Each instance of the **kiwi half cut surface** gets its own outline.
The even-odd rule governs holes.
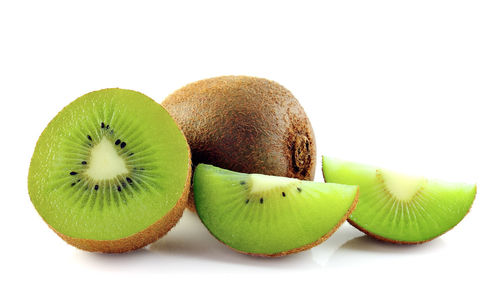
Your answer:
[[[122,89],[105,89],[86,94],[65,107],[49,124],[39,138],[30,165],[28,181],[29,194],[35,208],[48,225],[67,242],[84,250],[106,252],[123,252],[142,247],[154,241],[166,233],[178,221],[186,204],[191,175],[190,152],[185,138],[175,122],[160,105],[141,93]]]
[[[378,239],[395,243],[410,244],[422,243],[433,239],[448,231],[461,221],[468,212],[475,198],[476,192],[476,185],[431,180],[421,177],[411,177],[383,169],[333,158],[323,157],[323,172],[325,181],[344,184],[356,184],[360,186],[359,203],[349,219],[351,224],[362,231]]]
[[[281,256],[305,250],[325,241],[348,217],[356,205],[357,201],[358,187],[328,183],[318,183],[296,179],[256,174],[239,173],[200,163],[195,170],[193,187],[196,209],[200,218],[210,232],[219,240],[228,246],[242,253],[264,256]]]

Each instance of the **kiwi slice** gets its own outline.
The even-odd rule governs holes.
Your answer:
[[[65,107],[48,125],[39,138],[30,165],[28,181],[29,194],[35,208],[48,225],[67,242],[83,250],[105,252],[124,252],[142,247],[154,241],[166,233],[179,220],[187,201],[191,173],[190,152],[186,139],[174,121],[160,105],[141,93],[120,89],[105,89],[86,94]]]
[[[327,157],[323,157],[323,173],[326,182],[330,182],[346,184],[356,184],[360,186],[360,193],[358,205],[350,217],[349,222],[354,226],[369,235],[384,241],[406,244],[414,244],[429,241],[445,233],[461,221],[468,212],[475,198],[476,192],[476,185],[430,180],[423,177],[413,177],[393,172],[388,170]]]
[[[204,163],[243,173],[256,173],[310,180],[314,178],[316,159],[316,144],[311,124],[303,108],[290,91],[276,82],[261,78],[242,76],[221,76],[191,83],[169,95],[162,104],[179,124],[187,139],[193,153],[193,164]],[[194,211],[194,204],[191,198],[188,207]]]
[[[200,163],[195,170],[193,185],[196,209],[200,218],[210,232],[219,240],[228,246],[240,252],[252,255],[267,256],[281,256],[305,250],[319,244],[328,238],[348,217],[357,203],[358,187],[328,183],[318,183],[296,179],[256,174],[239,173]]]

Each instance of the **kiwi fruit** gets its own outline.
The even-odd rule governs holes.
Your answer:
[[[380,240],[396,243],[407,244],[414,244],[429,241],[445,233],[459,223],[469,211],[475,198],[476,192],[476,185],[446,182],[419,177],[408,176],[383,169],[333,158],[323,157],[323,172],[325,181],[344,184],[356,184],[360,186],[360,192],[358,205],[348,220],[354,226],[367,234]]]
[[[28,180],[29,195],[34,206],[45,222],[65,241],[83,250],[110,253],[124,252],[140,248],[158,239],[174,226],[181,216],[187,202],[191,174],[190,151],[184,135],[170,116],[160,105],[141,93],[122,89],[105,89],[86,94],[65,107],[48,125],[37,142],[30,164]]]
[[[303,251],[321,243],[334,233],[337,229],[348,217],[357,204],[358,186],[311,182],[297,179],[257,174],[248,174],[230,171],[210,165],[200,164],[195,169],[193,187],[197,213],[208,230],[221,242],[239,252],[251,255],[276,257]]]
[[[281,176],[313,181],[316,161],[316,145],[312,127],[303,109],[291,92],[279,84],[266,79],[244,76],[220,76],[191,83],[173,93],[164,100],[162,104],[177,122],[185,134],[192,151],[193,165],[204,163],[239,172]],[[194,210],[193,198],[190,198],[189,209]]]

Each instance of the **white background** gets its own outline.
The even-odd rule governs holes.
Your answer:
[[[176,5],[158,1],[80,1],[0,1],[0,23],[1,181],[0,216],[1,232],[0,301],[128,301],[149,302],[206,301],[259,302],[274,301],[341,302],[466,301],[499,302],[498,226],[499,206],[498,187],[500,164],[498,106],[500,99],[500,9],[498,1],[324,1],[280,2],[266,1],[212,1],[181,1]],[[471,211],[455,229],[430,243],[414,246],[389,245],[371,240],[346,223],[324,244],[306,252],[277,259],[255,258],[235,253],[212,238],[194,214],[187,213],[171,233],[146,249],[123,255],[103,255],[84,252],[67,245],[49,229],[34,210],[27,192],[27,172],[36,140],[48,122],[69,102],[92,90],[116,86],[140,91],[160,102],[170,93],[191,81],[228,74],[266,77],[284,85],[300,100],[314,126],[319,156],[323,154],[392,168],[404,172],[456,181],[477,182],[479,192]],[[315,181],[323,181],[318,165]]]

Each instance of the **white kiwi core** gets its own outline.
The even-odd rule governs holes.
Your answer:
[[[84,172],[88,177],[97,181],[114,179],[117,176],[129,173],[125,160],[119,155],[116,149],[111,141],[104,136],[99,143],[92,148],[87,170]]]
[[[378,170],[378,171],[382,178],[386,188],[396,199],[403,201],[410,201],[425,184],[428,181],[423,177],[416,177],[408,176],[385,170]]]
[[[250,174],[249,178],[250,186],[250,194],[258,194],[266,192],[277,189],[280,189],[291,185],[301,183],[298,179],[287,178],[283,177],[272,176],[257,174]]]

